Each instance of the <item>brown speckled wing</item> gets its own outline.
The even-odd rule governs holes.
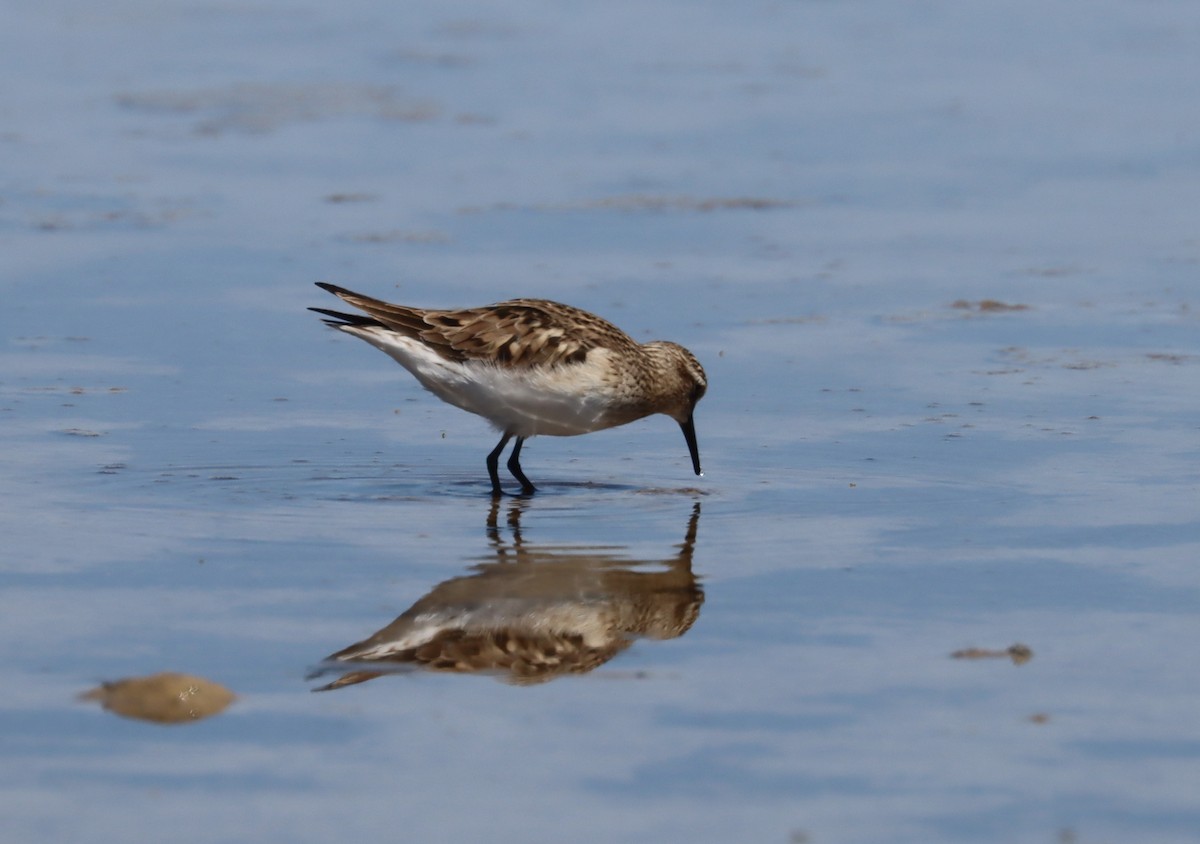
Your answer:
[[[632,637],[615,635],[600,645],[586,645],[581,635],[567,632],[497,630],[493,631],[478,631],[450,628],[415,647],[396,652],[381,658],[364,659],[361,663],[376,662],[425,668],[432,671],[458,673],[495,673],[512,683],[524,685],[544,682],[562,675],[587,673],[609,661],[632,644]],[[368,680],[385,672],[362,669],[347,674],[318,690],[322,691]],[[354,657],[361,643],[331,656],[329,660]]]
[[[431,343],[444,343],[464,359],[490,360],[500,365],[518,367],[543,366],[584,362],[589,350],[614,341],[612,333],[629,342],[627,337],[612,326],[573,308],[542,300],[513,300],[484,308],[426,312],[425,320],[430,326],[420,337]]]
[[[602,346],[619,349],[638,346],[631,338],[611,323],[577,308],[546,300],[516,299],[484,307],[453,310],[427,310],[392,304],[325,283],[318,283],[321,287],[360,309],[384,326],[405,335],[419,338],[451,360],[487,360],[504,366],[527,367],[584,362],[589,350]]]

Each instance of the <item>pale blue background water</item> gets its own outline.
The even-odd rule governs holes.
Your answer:
[[[5,3],[0,38],[0,532],[0,651],[9,670],[0,699],[0,813],[6,841],[484,841],[1179,842],[1200,840],[1200,572],[1199,111],[1200,7],[1191,2],[470,4],[468,3]],[[638,337],[674,338],[702,357],[712,385],[696,416],[706,478],[692,479],[677,426],[661,417],[585,438],[533,440],[522,463],[545,491],[522,512],[528,546],[611,546],[634,561],[669,558],[701,501],[695,565],[708,597],[695,627],[680,640],[641,643],[592,675],[521,689],[478,677],[396,676],[317,696],[303,675],[320,657],[378,629],[432,587],[490,554],[483,458],[495,439],[483,422],[436,402],[377,351],[325,330],[305,306],[331,304],[316,279],[419,305],[468,305],[524,294],[559,298],[606,315]],[[97,680],[170,669],[202,674],[236,689],[242,700],[221,718],[174,729],[121,720],[73,700]],[[950,660],[950,651],[1024,642],[1032,662]],[[950,306],[988,297],[1030,309],[989,315]]]

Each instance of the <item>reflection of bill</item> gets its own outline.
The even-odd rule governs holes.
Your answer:
[[[100,702],[104,708],[124,717],[160,723],[187,723],[219,714],[234,701],[235,695],[226,687],[200,677],[172,672],[165,672],[143,677],[136,677],[107,682],[80,695],[81,700]]]
[[[704,597],[691,568],[699,513],[697,502],[689,519],[685,539],[676,555],[660,561],[638,561],[618,558],[611,548],[534,548],[521,541],[519,519],[523,501],[516,502],[508,514],[514,541],[504,543],[496,526],[499,502],[493,503],[489,521],[496,560],[472,566],[473,573],[442,582],[391,623],[368,638],[333,654],[309,679],[344,669],[339,663],[354,663],[360,667],[315,690],[323,691],[359,683],[387,673],[403,673],[419,669],[465,673],[491,673],[515,684],[532,684],[596,669],[630,646],[635,638],[670,639],[684,634],[696,620]],[[641,570],[650,565],[660,570]]]

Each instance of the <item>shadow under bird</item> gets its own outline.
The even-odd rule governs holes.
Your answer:
[[[675,420],[682,429],[696,475],[702,475],[693,420],[694,408],[707,389],[706,373],[692,352],[669,340],[639,343],[608,321],[575,307],[541,299],[516,299],[481,307],[449,310],[423,309],[392,304],[319,281],[317,285],[364,312],[352,314],[316,307],[309,309],[326,316],[326,324],[362,339],[389,355],[413,374],[425,388],[448,403],[486,418],[503,436],[486,460],[494,496],[501,494],[497,463],[510,439],[517,439],[506,464],[526,495],[536,491],[518,462],[524,441],[534,435],[571,436],[618,426],[661,412]]]

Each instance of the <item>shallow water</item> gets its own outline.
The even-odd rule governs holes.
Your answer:
[[[1200,368],[1197,298],[1200,115],[1192,108],[1200,13],[1191,3],[1013,3],[987,10],[946,3],[565,6],[359,3],[59,3],[11,10],[0,37],[3,180],[0,184],[0,439],[0,640],[10,673],[1,704],[0,812],[7,841],[394,840],[611,841],[1195,842],[1200,826],[1199,496]],[[324,328],[305,307],[331,305],[318,280],[417,305],[473,305],[519,295],[559,298],[609,317],[639,339],[672,338],[697,352],[710,376],[696,419],[705,477],[693,478],[679,427],[662,416],[586,437],[529,441],[521,462],[541,493],[492,502],[482,461],[496,439],[483,422],[437,402],[379,352]],[[374,634],[432,592],[440,612],[572,613],[588,622],[651,605],[679,621],[656,638],[605,638],[599,663],[516,683],[495,667],[478,675],[386,664],[384,677],[320,693],[324,657]],[[173,727],[122,718],[76,697],[101,682],[163,671],[209,678],[239,696],[222,714]]]

